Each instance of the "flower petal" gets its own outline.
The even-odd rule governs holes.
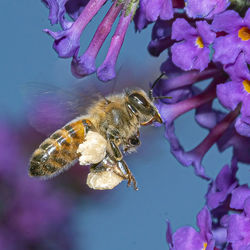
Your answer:
[[[199,21],[197,22],[196,23],[197,29],[199,34],[201,37],[203,42],[208,45],[209,44],[211,44],[214,40],[216,36],[216,34],[211,30],[211,26],[205,21]]]
[[[217,31],[215,32],[224,31],[228,33],[232,33],[236,31],[243,23],[243,21],[242,19],[238,13],[232,10],[227,10],[229,11],[225,11],[225,12],[215,16],[211,26],[212,30]]]
[[[187,14],[189,17],[196,18],[206,18],[210,19],[213,18],[214,15],[224,11],[227,7],[229,5],[229,1],[227,0],[187,0],[186,3],[186,8]]]
[[[207,207],[206,206],[198,213],[197,218],[197,224],[200,229],[200,233],[203,239],[205,239],[207,242],[211,240],[212,238],[211,230],[212,228],[212,224],[211,215]]]
[[[173,16],[173,12],[172,1],[160,0],[147,0],[146,3],[146,9],[145,7],[146,12],[146,16],[147,20],[152,22],[156,21],[159,16],[163,20],[168,20],[172,18]]]
[[[246,61],[246,55],[245,57],[244,53],[240,53],[236,60],[234,64],[225,65],[224,68],[225,71],[229,74],[231,79],[234,81],[243,81],[247,79],[250,79],[250,75],[248,67]]]
[[[250,9],[248,9],[243,20],[244,20],[244,22],[249,28],[250,26]]]
[[[173,64],[174,62],[177,66],[186,71],[193,69],[197,69],[201,71],[205,69],[208,65],[209,61],[210,61],[209,54],[210,53],[208,48],[199,48],[194,45],[194,41],[182,41],[184,42],[175,43],[171,48]]]
[[[236,209],[243,209],[244,207],[245,200],[249,197],[250,197],[250,188],[246,185],[242,185],[232,191],[232,196],[230,204],[230,207]]]
[[[233,167],[231,168],[227,165],[222,168],[222,169],[209,189],[208,193],[206,194],[206,198],[208,206],[212,209],[214,209],[220,206],[222,202],[224,202],[228,196],[236,186],[238,183],[236,179],[236,175],[237,167],[235,170]]]
[[[238,117],[235,124],[235,128],[237,132],[241,135],[246,137],[250,137],[250,124],[246,122],[241,118],[243,117],[239,117],[239,119]]]
[[[74,56],[71,63],[71,71],[73,75],[77,78],[81,78],[90,74],[94,73],[96,70],[95,61],[95,57],[92,56],[85,53],[85,54],[80,57]]]
[[[235,34],[232,34],[220,37],[219,37],[215,39],[213,47],[215,52],[213,56],[213,60],[216,62],[220,62],[223,64],[228,64],[233,63],[235,62],[237,57],[241,51],[242,48],[241,47],[239,43],[239,39]]]
[[[179,229],[173,234],[173,241],[174,249],[179,250],[201,249],[203,249],[204,240],[200,234],[191,227],[183,227]]]
[[[217,86],[217,96],[221,104],[225,107],[229,109],[234,110],[241,101],[242,101],[243,97],[242,84],[239,82],[225,82],[227,83],[219,84]]]
[[[71,29],[69,29],[64,31],[54,32],[47,29],[43,30],[48,34],[52,36],[55,40],[53,47],[60,57],[64,58],[68,58],[73,56],[79,48],[80,46],[80,34],[77,35],[72,32]]]
[[[197,33],[196,29],[191,26],[190,25],[184,18],[177,18],[173,24],[172,27],[172,34],[171,38],[176,40],[179,41],[185,39],[187,39],[193,36],[197,35]]]
[[[234,214],[229,217],[228,233],[228,241],[232,243],[233,250],[234,249],[240,249],[247,250],[249,249],[250,241],[250,230],[249,232],[250,224],[250,219],[241,214]]]

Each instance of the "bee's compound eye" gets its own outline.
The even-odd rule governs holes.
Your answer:
[[[133,100],[138,104],[146,107],[148,106],[148,102],[141,94],[137,93],[134,93],[129,96],[132,100]]]
[[[136,146],[140,144],[140,142],[138,138],[136,137],[132,137],[129,139],[129,143],[134,146]]]

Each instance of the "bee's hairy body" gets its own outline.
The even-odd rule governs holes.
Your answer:
[[[107,153],[111,159],[122,164],[125,169],[127,175],[131,174],[122,158],[124,158],[119,148],[121,146],[124,151],[134,148],[140,144],[139,137],[139,129],[141,125],[146,125],[155,120],[160,121],[160,115],[155,107],[144,91],[140,90],[135,90],[121,94],[108,96],[100,99],[89,108],[86,115],[79,117],[65,125],[64,127],[56,131],[40,145],[31,156],[29,174],[32,176],[47,178],[57,175],[70,166],[80,157],[77,151],[79,145],[83,142],[86,135],[89,130],[94,131],[102,135],[108,141]]]

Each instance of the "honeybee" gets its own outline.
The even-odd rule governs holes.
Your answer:
[[[88,180],[88,185],[95,189],[104,189],[111,188],[116,185],[122,180],[127,180],[129,186],[133,183],[134,190],[138,190],[136,180],[123,158],[123,153],[134,149],[140,145],[140,127],[148,125],[155,121],[162,123],[161,117],[154,103],[154,99],[151,88],[149,95],[144,91],[140,89],[126,90],[122,94],[111,95],[99,99],[87,110],[86,115],[82,115],[71,121],[61,128],[53,133],[45,140],[41,144],[34,152],[30,160],[29,175],[33,177],[49,178],[57,175],[67,169],[79,160],[81,165],[91,165],[90,171],[92,175],[92,180]],[[95,179],[106,178],[104,182],[109,178],[110,174],[118,178],[117,182],[112,187],[100,188],[90,183]]]

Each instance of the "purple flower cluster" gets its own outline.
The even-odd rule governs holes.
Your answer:
[[[201,210],[197,216],[197,225],[199,229],[199,233],[193,228],[188,226],[180,228],[174,233],[172,233],[169,221],[167,224],[167,241],[171,249],[177,250],[182,249],[192,249],[213,250],[226,249],[231,250],[250,249],[250,189],[247,184],[240,185],[236,175],[238,169],[236,160],[234,159],[230,168],[228,165],[224,166],[214,181],[211,182],[206,197],[206,206]]]
[[[175,8],[173,18],[169,20],[157,19],[152,30],[152,39],[147,48],[152,56],[158,56],[167,49],[168,55],[166,60],[162,65],[160,70],[166,74],[167,79],[161,79],[154,90],[156,96],[172,96],[172,99],[161,100],[157,105],[164,122],[166,131],[165,136],[169,140],[172,154],[185,166],[193,165],[196,174],[209,180],[202,165],[202,158],[216,142],[221,152],[231,145],[234,149],[234,154],[240,154],[239,161],[245,162],[248,157],[247,153],[235,138],[246,138],[250,137],[250,112],[248,107],[250,100],[250,75],[249,66],[250,30],[250,9],[246,8],[243,19],[235,10],[228,10],[230,2],[226,0],[203,1],[187,0],[183,9]],[[206,138],[192,150],[186,152],[175,135],[174,121],[183,114],[194,109],[196,113],[195,118],[198,124],[210,131]],[[216,99],[230,112],[223,113],[213,108],[213,104]],[[204,91],[193,85],[202,80],[211,81]],[[226,138],[230,131],[235,130],[232,138]]]
[[[0,158],[0,186],[1,190],[0,229],[0,249],[12,250],[41,249],[50,249],[49,246],[53,246],[53,249],[69,249],[71,244],[70,231],[67,226],[72,205],[72,199],[47,183],[39,182],[30,178],[27,174],[27,164],[28,160],[25,156],[25,147],[21,135],[23,131],[12,128],[4,122],[0,122],[0,147],[1,151]]]
[[[129,25],[138,5],[138,1],[131,0],[118,0],[113,2],[109,10],[98,27],[94,35],[92,40],[84,54],[79,55],[80,45],[80,38],[82,33],[87,25],[102,7],[106,2],[106,0],[43,0],[50,11],[49,18],[52,25],[58,23],[62,26],[62,31],[54,32],[47,29],[43,30],[55,39],[53,47],[60,57],[64,58],[68,58],[72,57],[71,68],[72,73],[75,77],[80,78],[93,73],[96,72],[99,79],[103,81],[109,81],[115,77],[115,65]],[[110,46],[105,59],[97,69],[95,61],[99,51],[111,30],[112,26],[119,14],[120,14],[119,22],[111,40]],[[67,15],[73,20],[74,21],[67,21]]]

